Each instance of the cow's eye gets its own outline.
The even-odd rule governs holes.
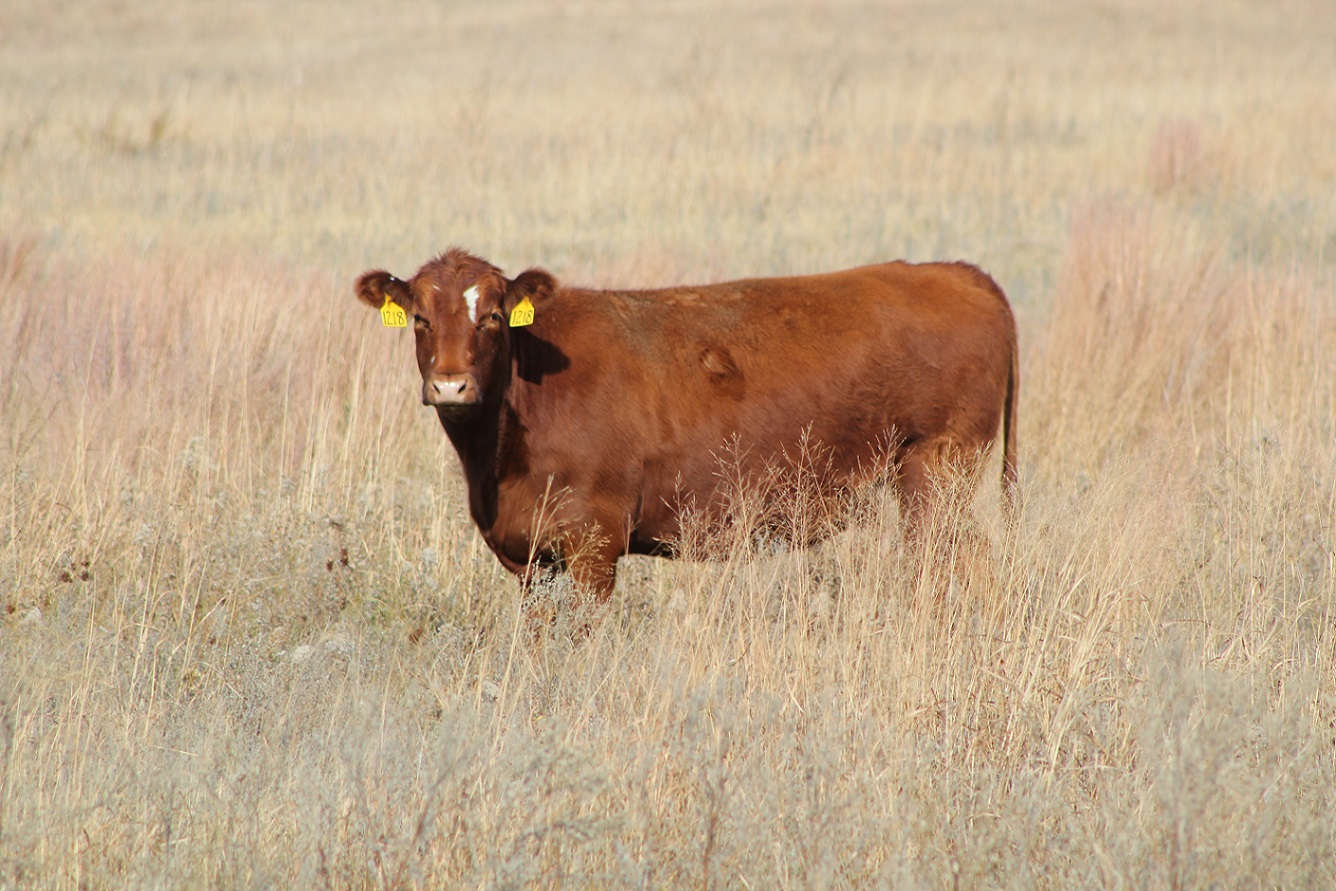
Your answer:
[[[430,330],[430,323],[423,317],[417,314],[414,314],[414,327],[423,330]]]

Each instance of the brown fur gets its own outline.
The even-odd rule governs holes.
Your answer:
[[[434,404],[464,467],[472,516],[488,545],[507,568],[527,579],[533,565],[565,564],[581,587],[601,601],[612,591],[617,558],[624,553],[671,553],[685,508],[710,521],[724,521],[729,504],[721,461],[731,461],[729,475],[759,483],[803,454],[819,455],[818,496],[835,497],[891,465],[911,539],[934,506],[935,479],[949,467],[974,472],[1003,425],[1003,484],[1007,506],[1016,503],[1017,340],[1014,319],[1003,292],[987,274],[965,263],[889,263],[828,274],[643,291],[599,291],[561,286],[543,270],[530,270],[511,281],[488,262],[455,248],[426,264],[408,283],[376,270],[358,278],[358,298],[379,309],[388,293],[414,317],[425,403]],[[527,295],[536,309],[532,326],[510,328],[507,315]],[[475,283],[480,288],[476,319],[468,320],[462,293]]]

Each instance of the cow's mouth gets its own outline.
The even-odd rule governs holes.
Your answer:
[[[440,418],[444,421],[455,423],[465,422],[476,414],[479,408],[479,404],[470,404],[466,405],[440,405],[434,406]]]

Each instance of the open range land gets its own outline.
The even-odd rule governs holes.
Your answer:
[[[1328,888],[1336,886],[1336,10],[1329,2],[798,2],[243,2],[14,0],[0,9],[0,888]],[[588,637],[529,638],[517,589],[470,527],[457,461],[432,413],[419,405],[410,342],[353,301],[352,279],[371,266],[403,273],[455,243],[515,273],[534,264],[581,284],[640,286],[831,270],[884,259],[970,259],[992,272],[1015,302],[1021,331],[1020,447],[1026,512],[1014,538],[1002,533],[992,470],[976,509],[994,542],[996,580],[933,600],[905,566],[892,496],[868,494],[852,527],[810,552],[737,547],[718,562],[625,561],[609,610]]]

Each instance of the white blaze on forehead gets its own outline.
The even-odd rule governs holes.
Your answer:
[[[466,290],[463,295],[467,304],[468,314],[470,318],[475,318],[477,305],[479,298],[479,287],[475,284]]]

